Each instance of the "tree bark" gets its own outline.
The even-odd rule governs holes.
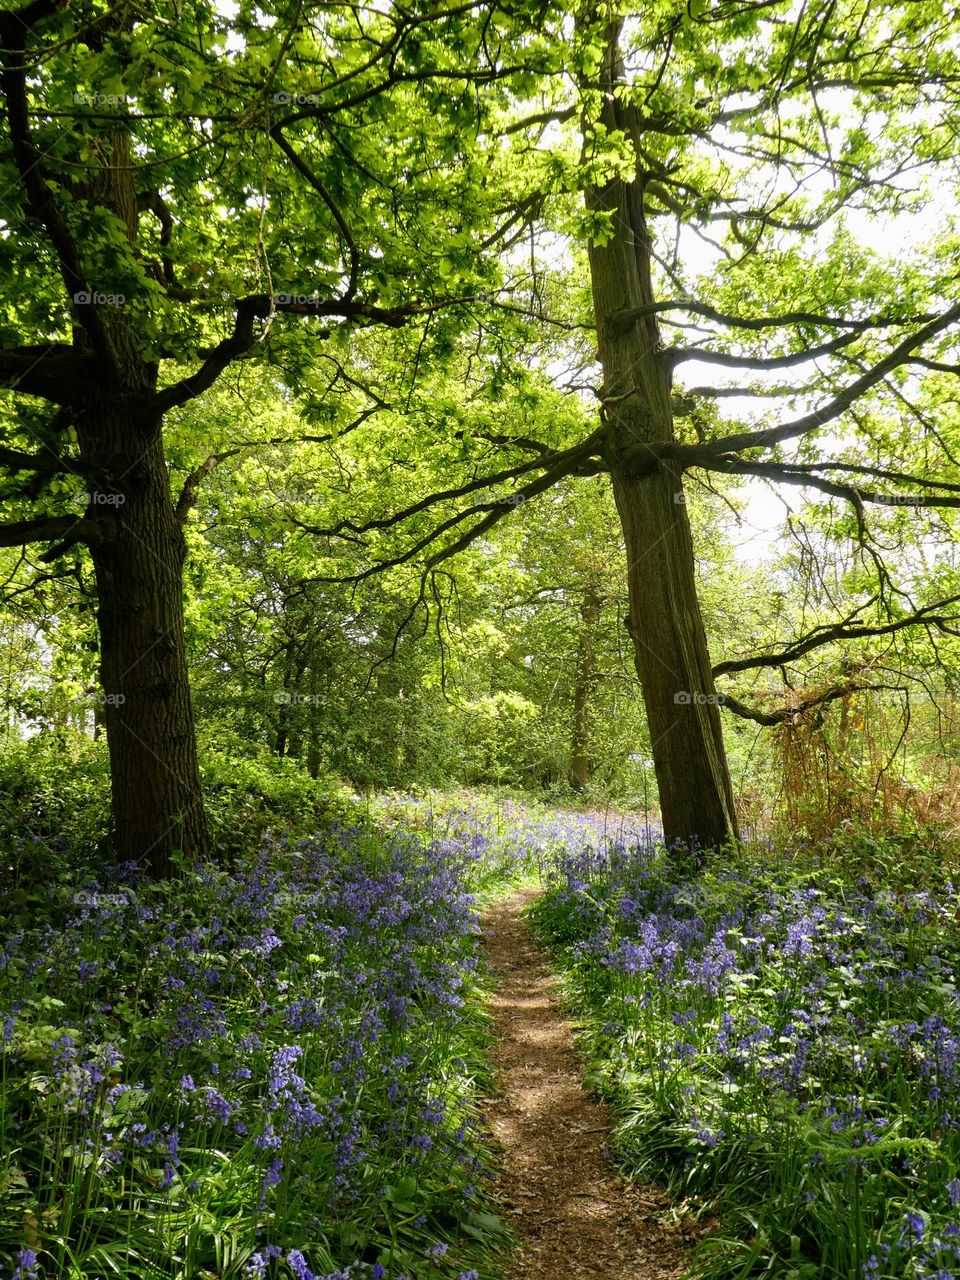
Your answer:
[[[110,758],[115,847],[119,859],[144,864],[156,878],[170,876],[175,869],[170,855],[179,850],[194,858],[208,851],[208,837],[196,751],[183,625],[182,574],[186,545],[173,509],[159,423],[125,411],[124,397],[104,397],[98,412],[91,408],[77,427],[82,456],[102,463],[109,457],[111,482],[88,492],[97,531],[91,550],[97,586],[104,724]]]
[[[141,863],[157,878],[173,875],[175,851],[194,858],[208,852],[209,843],[196,748],[183,622],[182,583],[185,542],[170,490],[162,437],[163,417],[156,404],[157,367],[141,353],[134,322],[125,307],[136,300],[125,299],[118,305],[100,306],[112,368],[85,388],[75,424],[81,459],[98,480],[89,482],[87,522],[95,532],[89,546],[96,576],[104,719],[110,759],[115,849],[120,860]],[[113,215],[133,247],[137,230],[137,205],[128,135],[116,131],[104,142],[105,163],[76,192],[89,206]],[[75,344],[86,347],[85,333],[75,327]],[[98,286],[111,293],[109,280]]]
[[[674,439],[669,366],[664,359],[655,315],[624,325],[617,315],[653,303],[650,235],[645,216],[642,148],[636,108],[619,101],[614,89],[624,81],[617,25],[608,32],[601,124],[607,132],[620,131],[632,142],[637,159],[635,174],[585,188],[586,208],[595,215],[610,215],[608,239],[588,245],[599,354],[603,372],[603,414],[607,429],[606,455],[626,546],[629,599],[628,621],[649,727],[665,839],[714,846],[737,834],[735,810],[704,627],[697,597],[692,539],[683,494],[681,473],[673,463],[656,461],[643,446]],[[585,127],[585,150],[589,149],[591,130]]]

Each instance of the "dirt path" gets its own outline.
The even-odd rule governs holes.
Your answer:
[[[570,1280],[629,1277],[633,1280],[673,1280],[686,1270],[688,1254],[679,1233],[658,1223],[667,1201],[658,1191],[636,1185],[619,1176],[605,1152],[610,1129],[607,1111],[582,1090],[582,1065],[553,991],[556,982],[519,911],[538,891],[521,891],[489,909],[483,917],[484,945],[499,985],[491,1005],[496,1039],[491,1052],[498,1092],[487,1108],[487,1121],[501,1153],[495,1193],[503,1214],[517,1235],[520,1244],[503,1280]]]

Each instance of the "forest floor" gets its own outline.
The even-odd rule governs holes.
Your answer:
[[[502,1214],[518,1238],[518,1246],[503,1280],[576,1280],[627,1275],[640,1280],[674,1280],[689,1269],[691,1233],[688,1224],[667,1225],[668,1199],[655,1188],[642,1186],[619,1175],[607,1151],[611,1125],[608,1110],[582,1087],[583,1064],[557,1000],[556,980],[520,911],[537,895],[538,889],[523,889],[490,907],[483,915],[483,943],[498,984],[491,1005],[495,1041],[491,1049],[497,1092],[487,1106],[487,1123],[498,1149],[499,1167],[494,1193]]]

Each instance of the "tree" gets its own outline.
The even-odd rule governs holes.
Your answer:
[[[439,335],[459,324],[454,305],[495,283],[494,249],[511,231],[496,215],[496,159],[468,150],[498,98],[498,84],[544,64],[535,50],[515,63],[502,58],[502,41],[523,31],[528,15],[494,4],[359,11],[351,4],[241,5],[230,20],[213,3],[155,5],[148,19],[131,3],[34,1],[0,15],[0,60],[6,142],[2,165],[6,315],[0,335],[0,381],[13,395],[0,460],[16,516],[0,528],[0,546],[43,545],[42,563],[89,554],[96,578],[102,692],[111,763],[116,853],[167,875],[175,849],[196,855],[208,848],[183,635],[184,526],[199,485],[220,459],[211,455],[174,495],[164,448],[164,424],[254,349],[281,365],[292,384],[323,342],[346,343],[357,326],[401,326],[415,316],[430,317]],[[304,316],[297,331],[282,329],[289,316]]]
[[[951,299],[957,247],[948,233],[905,260],[859,247],[844,218],[907,215],[938,182],[950,181],[956,161],[958,61],[950,23],[935,6],[896,4],[875,12],[856,4],[795,12],[787,5],[697,3],[648,7],[641,14],[610,3],[580,13],[574,33],[558,28],[565,72],[512,106],[501,133],[517,142],[516,208],[534,209],[543,244],[517,308],[564,337],[570,365],[589,371],[591,355],[577,335],[593,328],[602,375],[599,426],[563,443],[505,431],[494,470],[396,513],[394,521],[421,519],[493,483],[514,485],[516,502],[536,498],[565,477],[609,472],[623,530],[631,605],[629,621],[650,729],[666,835],[714,843],[737,831],[718,706],[767,724],[842,694],[842,683],[762,712],[714,689],[715,675],[781,665],[782,653],[751,654],[713,669],[694,587],[692,544],[683,501],[686,474],[759,477],[847,504],[863,566],[873,583],[856,619],[796,640],[804,648],[890,625],[952,628],[958,620],[956,595],[920,600],[895,584],[878,546],[884,511],[950,509],[960,504],[952,421],[939,430],[960,307]],[[445,516],[414,544],[429,573],[509,513],[491,504]],[[577,308],[577,282],[559,278],[556,232],[587,248],[593,305]],[[723,418],[723,401],[733,393],[769,399],[773,407],[760,422]],[[734,372],[737,384],[679,386],[680,370],[693,362]],[[698,238],[710,248],[711,270],[699,276],[691,246]],[[693,337],[686,345],[662,338],[662,326]],[[585,205],[578,215],[570,197],[580,191]]]
[[[422,595],[452,555],[483,537],[514,508],[501,497],[477,500],[490,485],[526,502],[564,480],[608,472],[626,544],[631,627],[668,837],[715,842],[736,830],[714,681],[695,588],[691,539],[682,498],[689,475],[755,476],[847,504],[871,590],[855,625],[882,628],[884,611],[906,625],[953,626],[953,602],[898,589],[878,547],[876,516],[960,506],[944,386],[956,373],[949,353],[960,310],[951,300],[957,248],[947,233],[904,262],[860,248],[844,217],[908,214],[922,189],[950,179],[956,159],[958,62],[950,22],[928,3],[795,11],[786,3],[592,8],[569,24],[545,7],[491,1],[448,8],[241,5],[229,20],[211,4],[162,6],[145,21],[132,6],[32,0],[0,24],[7,138],[2,178],[14,190],[3,240],[10,316],[0,332],[0,381],[16,394],[1,458],[15,509],[0,544],[41,543],[48,564],[88,553],[94,567],[119,853],[167,871],[172,850],[206,847],[184,647],[181,593],[185,524],[200,485],[236,444],[202,458],[175,496],[164,451],[164,424],[252,352],[276,365],[289,392],[304,387],[305,433],[322,417],[308,373],[329,349],[355,384],[365,382],[351,354],[362,328],[420,325],[408,359],[411,375],[457,351],[466,322],[490,387],[550,352],[578,369],[570,390],[588,385],[600,360],[599,423],[568,412],[557,430],[533,433],[502,425],[486,437],[485,467],[385,516],[345,516],[336,536],[381,539],[410,520],[417,539],[354,575],[420,560]],[[681,370],[696,363],[753,377],[746,385],[679,386]],[[731,389],[777,406],[758,420],[720,412]],[[593,299],[557,260],[580,263],[585,249]],[[338,429],[358,429],[385,408],[372,399]],[[710,247],[709,271],[699,273],[690,246],[697,237]],[[737,670],[777,662],[769,655],[744,655]],[[415,452],[431,428],[400,433]],[[62,509],[81,490],[82,513]]]

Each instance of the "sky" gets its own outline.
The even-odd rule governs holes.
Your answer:
[[[773,487],[760,479],[744,478],[741,493],[747,502],[740,528],[731,518],[730,532],[737,559],[746,564],[768,562],[772,558],[787,511],[800,509],[808,499],[824,498],[813,491],[793,486]],[[848,209],[843,216],[845,224],[863,246],[885,256],[890,256],[892,246],[898,246],[897,257],[908,258],[939,231],[952,210],[946,198],[933,197],[922,211],[880,218],[857,209]],[[682,255],[688,274],[707,278],[721,256],[692,233],[687,232],[681,243]],[[683,364],[683,385],[700,385],[731,386],[744,375],[692,360]],[[770,405],[750,397],[734,397],[721,401],[724,416],[749,423]],[[810,373],[810,364],[792,371],[798,381]],[[825,230],[827,236],[832,235],[836,223],[832,220]],[[778,373],[778,381],[784,382],[789,373]],[[829,441],[831,435],[825,431],[822,440]]]

